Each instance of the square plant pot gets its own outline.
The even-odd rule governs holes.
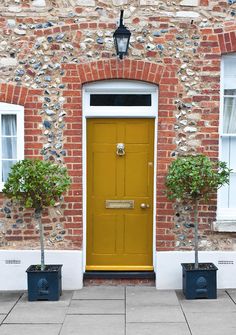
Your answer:
[[[62,292],[61,277],[61,271],[62,265],[46,265],[44,271],[41,272],[40,265],[32,265],[26,270],[28,279],[28,300],[31,301],[42,300],[55,301],[59,300],[60,296]]]
[[[217,299],[217,282],[216,271],[219,269],[212,263],[199,263],[199,268],[197,269],[194,268],[194,263],[182,263],[182,272],[183,292],[187,300],[188,299]]]

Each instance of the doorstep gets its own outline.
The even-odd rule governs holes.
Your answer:
[[[136,280],[155,280],[155,272],[153,271],[84,271],[86,272],[82,275],[84,280],[91,279],[118,279],[124,279],[129,280],[127,279]]]

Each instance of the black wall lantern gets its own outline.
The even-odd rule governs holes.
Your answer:
[[[120,22],[119,26],[116,30],[113,35],[116,51],[116,52],[120,59],[123,59],[123,56],[127,54],[129,45],[130,35],[131,37],[131,32],[124,26],[123,21],[123,16],[124,10],[121,10],[120,17]]]

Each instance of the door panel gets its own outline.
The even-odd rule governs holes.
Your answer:
[[[116,236],[117,216],[115,215],[97,215],[93,217],[93,253],[96,254],[114,254],[116,249]],[[107,233],[105,234],[101,234],[101,231]]]
[[[148,248],[148,233],[147,229],[148,221],[148,215],[143,214],[139,215],[131,215],[131,214],[125,216],[125,236],[124,247],[125,253],[130,254],[144,254],[147,252]],[[139,222],[138,226],[137,222]],[[132,236],[132,238],[129,237]]]
[[[116,140],[117,135],[116,132],[116,125],[110,123],[109,126],[109,131],[107,131],[107,124],[96,124],[96,127],[94,127],[94,133],[93,135],[94,139],[94,143],[105,143],[109,144],[110,143],[114,143]]]
[[[153,268],[153,167],[154,125],[153,119],[88,119],[87,124],[87,238],[87,264],[86,269],[91,270],[149,270]],[[122,201],[134,200],[134,208],[122,208],[123,204],[119,202],[120,208],[106,208],[106,200],[115,200]],[[121,156],[117,155],[117,143],[125,143],[125,154]],[[140,204],[148,204],[149,208],[141,209]]]
[[[125,178],[128,182],[125,183],[125,195],[127,196],[131,196],[133,197],[138,195],[141,196],[148,196],[148,182],[147,184],[148,171],[146,167],[148,166],[148,156],[147,152],[130,152],[128,156],[127,154],[125,168]]]
[[[93,196],[99,196],[112,195],[116,193],[116,177],[117,173],[116,164],[115,158],[113,154],[108,152],[107,153],[101,152],[96,152],[94,153],[93,154],[93,165],[92,163],[93,169],[92,181],[93,185]],[[102,175],[106,177],[106,181],[104,184],[104,178],[97,178],[97,176],[102,176]],[[109,162],[109,165],[106,163]],[[97,150],[97,148],[94,149]]]
[[[143,124],[138,123],[134,124],[129,124],[125,125],[125,131],[126,139],[127,143],[132,144],[144,144],[149,143],[149,135],[148,131],[149,131],[148,127],[146,127],[146,124]]]

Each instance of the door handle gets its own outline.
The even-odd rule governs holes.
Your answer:
[[[149,204],[141,203],[140,206],[141,209],[145,209],[150,208],[150,205]]]

